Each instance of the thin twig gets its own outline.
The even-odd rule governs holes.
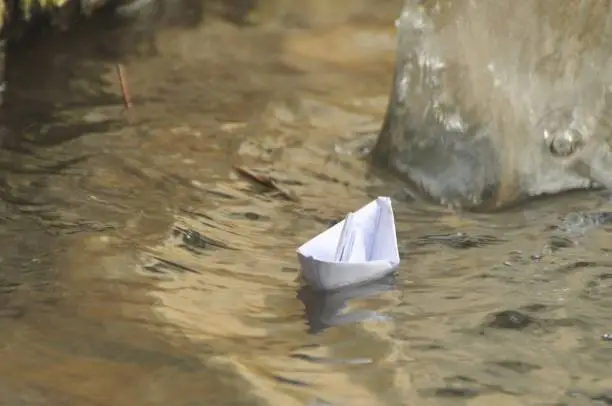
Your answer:
[[[126,110],[132,107],[131,99],[127,85],[123,64],[117,62],[116,66],[117,74],[119,79],[123,100]]]
[[[234,166],[234,170],[239,174],[246,178],[270,189],[274,190],[280,194],[284,198],[291,201],[295,202],[299,201],[298,197],[291,191],[286,189],[280,185],[273,179],[269,176],[257,173],[252,170],[245,167],[238,166]]]

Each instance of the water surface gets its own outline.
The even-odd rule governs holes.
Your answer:
[[[581,193],[535,202],[498,214],[465,214],[412,201],[397,181],[371,171],[361,156],[379,127],[386,105],[394,58],[394,24],[402,1],[304,1],[299,4],[277,0],[255,8],[246,1],[242,8],[196,7],[189,1],[158,20],[156,34],[102,17],[55,35],[46,35],[12,53],[0,152],[2,213],[0,255],[0,400],[6,405],[367,405],[584,405],[612,403],[611,344],[600,337],[612,330],[608,321],[610,277],[608,216],[576,214],[606,211],[607,198],[599,193]],[[377,195],[393,196],[403,261],[397,276],[366,287],[325,296],[300,287],[294,248]],[[134,108],[124,111],[114,64],[124,63]],[[238,166],[276,181],[275,189],[240,174]]]

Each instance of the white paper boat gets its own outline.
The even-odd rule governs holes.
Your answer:
[[[393,211],[390,198],[386,197],[380,197],[355,212],[350,214],[342,221],[312,239],[298,248],[297,253],[302,273],[305,279],[313,288],[321,290],[330,290],[378,279],[393,271],[400,263]]]

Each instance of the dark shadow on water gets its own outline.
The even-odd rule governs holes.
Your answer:
[[[297,297],[304,305],[306,321],[309,327],[309,333],[314,334],[320,333],[333,326],[356,323],[370,319],[383,317],[373,310],[363,310],[344,313],[343,311],[349,301],[368,297],[395,290],[395,275],[389,275],[378,280],[363,284],[341,288],[331,291],[319,291],[312,289],[309,285],[305,285],[300,288],[297,293]]]
[[[10,41],[7,48],[6,89],[0,118],[0,196],[3,201],[16,205],[41,204],[44,200],[47,177],[58,175],[91,156],[92,152],[75,145],[65,148],[84,136],[97,133],[106,133],[125,124],[119,114],[101,116],[95,119],[83,117],[83,112],[100,108],[111,108],[118,112],[121,108],[121,99],[114,85],[108,81],[110,64],[119,61],[123,55],[130,52],[128,44],[134,44],[127,35],[124,41],[119,41],[122,32],[114,28],[114,19],[105,10],[87,20],[78,20],[66,31],[59,30],[46,19],[37,19],[15,39]],[[7,180],[10,175],[32,175],[26,192]]]
[[[65,18],[69,20],[65,29],[59,29],[52,19],[38,18],[24,29],[17,38],[8,43],[6,80],[8,84],[1,121],[14,145],[26,129],[35,134],[37,127],[57,125],[40,137],[35,137],[27,142],[47,146],[60,144],[88,133],[106,131],[109,126],[122,124],[117,120],[113,122],[79,123],[68,126],[61,126],[63,119],[57,115],[59,110],[104,107],[121,107],[122,100],[115,80],[111,81],[114,65],[129,58],[145,58],[155,53],[155,35],[158,31],[171,27],[190,29],[206,22],[207,17],[220,17],[236,24],[242,24],[248,14],[258,3],[254,0],[233,1],[227,2],[219,1],[185,0],[169,1],[152,0],[144,2],[132,2],[146,5],[126,13],[116,9],[114,1],[88,17],[74,15],[78,10]]]
[[[120,109],[122,105],[121,95],[113,73],[115,64],[134,57],[145,58],[156,52],[155,41],[155,32],[170,27],[189,29],[205,23],[208,17],[219,17],[239,25],[244,23],[246,16],[257,4],[256,0],[228,1],[177,0],[172,2],[155,0],[128,3],[146,4],[127,13],[118,11],[113,2],[88,17],[77,17],[78,9],[68,12],[66,29],[60,29],[52,18],[38,18],[21,30],[18,36],[8,42],[6,80],[8,87],[4,96],[5,101],[0,118],[0,146],[16,152],[30,153],[31,149],[25,145],[48,147],[67,142],[89,133],[106,132],[112,127],[124,124],[122,120],[99,120],[94,123],[83,120],[67,123],[66,118],[58,113],[65,110],[107,107]],[[135,103],[147,101],[135,99]]]
[[[46,191],[49,176],[57,176],[95,155],[103,153],[95,143],[89,143],[88,138],[96,134],[107,134],[130,125],[123,113],[123,103],[116,73],[116,64],[131,58],[146,58],[155,54],[156,33],[164,28],[173,27],[191,29],[205,22],[207,16],[215,15],[240,24],[240,13],[247,15],[254,5],[249,2],[231,2],[221,6],[219,1],[183,0],[168,2],[154,0],[147,2],[132,2],[147,5],[140,9],[119,12],[112,2],[89,17],[77,16],[79,9],[70,9],[65,13],[66,24],[58,23],[57,16],[36,18],[30,23],[21,27],[18,35],[12,36],[7,46],[6,89],[0,116],[0,199],[15,206],[49,204]],[[26,190],[7,179],[13,175],[29,175]],[[147,102],[137,97],[132,101],[137,104]]]

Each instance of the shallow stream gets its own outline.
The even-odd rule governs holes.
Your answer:
[[[155,33],[134,33],[133,23],[116,24],[105,16],[38,40],[11,53],[0,153],[0,404],[69,406],[324,405],[350,406],[403,405],[612,405],[612,343],[601,338],[612,331],[610,320],[612,271],[608,199],[602,192],[580,193],[536,201],[495,215],[460,213],[411,200],[399,182],[372,170],[361,156],[377,133],[385,110],[394,62],[394,20],[401,8],[401,0],[302,1],[271,0],[256,9],[202,10],[188,0],[168,18],[161,18]],[[295,248],[378,194],[393,197],[402,261],[397,277],[362,288],[324,296],[300,287]],[[123,107],[115,63],[123,63],[133,105],[127,112]]]

